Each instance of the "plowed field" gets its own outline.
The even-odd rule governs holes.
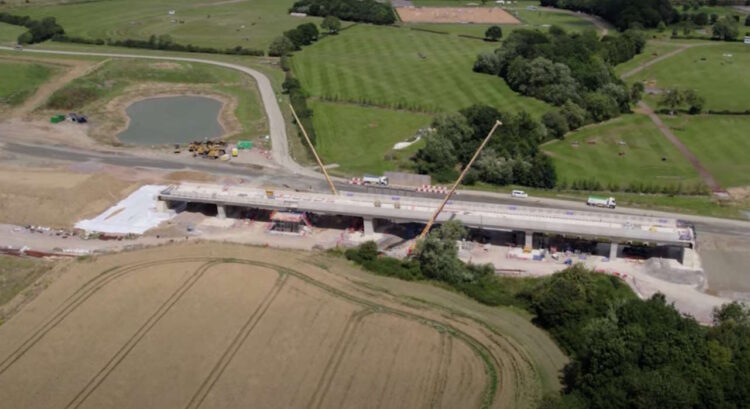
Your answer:
[[[520,21],[504,10],[500,8],[470,7],[401,7],[396,9],[402,21],[409,23],[448,23],[503,24],[520,24]]]
[[[313,408],[530,407],[546,389],[543,371],[519,342],[498,332],[493,326],[452,310],[392,294],[349,274],[353,270],[345,261],[325,256],[228,245],[200,244],[157,248],[68,263],[58,266],[59,279],[0,328],[0,401],[12,408],[256,408],[309,407]],[[519,319],[523,331],[535,331],[529,324]],[[540,331],[536,341],[549,342]]]

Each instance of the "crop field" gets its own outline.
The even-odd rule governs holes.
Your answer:
[[[708,43],[712,45],[694,47],[672,57],[655,64],[647,68],[630,78],[631,81],[645,81],[648,87],[669,88],[673,87],[694,89],[707,100],[705,110],[717,110],[746,111],[750,106],[750,75],[747,75],[747,68],[750,64],[750,47],[740,44]],[[654,101],[654,97],[649,100]]]
[[[611,183],[623,188],[629,184],[639,182],[653,183],[659,185],[673,185],[679,183],[699,183],[698,174],[671,143],[667,140],[645,115],[631,114],[600,124],[586,127],[567,135],[565,140],[559,140],[543,145],[542,149],[552,157],[558,174],[558,180],[565,181],[570,185],[574,180],[593,179],[597,180],[605,187]]]
[[[175,41],[181,43],[225,48],[239,46],[266,50],[273,38],[288,30],[308,21],[319,22],[320,18],[301,18],[290,16],[288,10],[294,0],[243,0],[237,1],[215,0],[185,0],[177,2],[164,0],[96,0],[76,3],[14,8],[10,10],[13,14],[28,15],[36,18],[54,16],[71,36],[120,39],[129,38],[146,40],[151,35],[169,34]],[[175,10],[175,15],[169,15],[169,10]]]
[[[661,116],[665,123],[672,129],[675,134],[714,176],[723,187],[750,186],[750,140],[748,136],[750,132],[750,116],[721,116],[717,115],[695,116],[683,116],[676,117]]]
[[[479,305],[472,314],[427,303],[438,292],[451,302],[452,294],[424,284],[419,299],[377,290],[380,284],[366,282],[346,261],[323,256],[229,245],[200,244],[175,246],[114,255],[73,263],[53,284],[0,328],[0,400],[13,407],[36,408],[63,407],[79,408],[128,407],[189,408],[360,407],[532,408],[541,395],[559,386],[551,380],[565,359],[549,338],[526,319],[498,308],[493,316]],[[513,334],[502,333],[499,328],[513,328]],[[486,314],[490,322],[477,319]]]
[[[415,135],[418,129],[428,126],[432,118],[428,115],[403,111],[397,111],[353,105],[311,101],[310,106],[315,113],[313,120],[317,135],[316,148],[325,163],[341,165],[335,170],[355,174],[370,173],[379,174],[387,170],[393,170],[399,168],[399,160],[405,160],[407,156],[423,145],[421,141],[401,151],[392,150],[395,143],[405,141]]]
[[[377,27],[360,25],[349,29],[337,36],[329,37],[297,53],[293,59],[293,69],[308,93],[324,100],[349,102],[390,108],[429,112],[456,111],[476,103],[483,103],[495,106],[504,111],[514,111],[525,110],[539,116],[548,109],[547,105],[534,99],[520,96],[511,90],[501,78],[474,73],[472,67],[478,52],[492,50],[498,45],[475,40],[390,27]]]
[[[26,62],[0,59],[0,88],[0,109],[4,106],[14,106],[20,104],[35,92],[38,87],[48,80],[58,69],[48,65]]]

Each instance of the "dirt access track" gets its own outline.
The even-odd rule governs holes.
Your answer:
[[[506,11],[500,8],[470,7],[398,7],[396,10],[401,20],[407,23],[464,23],[487,24],[520,24],[520,21]]]
[[[367,408],[372,407],[531,408],[543,392],[539,372],[554,372],[535,368],[521,344],[537,344],[547,336],[519,317],[522,329],[529,331],[528,339],[517,341],[503,335],[492,326],[443,307],[428,305],[419,295],[406,298],[376,287],[344,260],[328,256],[222,244],[182,244],[65,263],[49,274],[57,276],[50,286],[0,328],[0,401],[12,408],[221,408],[256,407]],[[459,295],[420,284],[449,298]],[[542,357],[538,361],[555,361],[555,357]],[[549,350],[557,350],[549,340]]]

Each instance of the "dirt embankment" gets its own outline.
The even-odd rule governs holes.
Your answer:
[[[24,225],[28,224],[62,228],[69,228],[81,219],[96,215],[123,198],[137,187],[138,183],[123,180],[105,173],[87,174],[72,173],[50,168],[18,168],[0,167],[0,223]]]

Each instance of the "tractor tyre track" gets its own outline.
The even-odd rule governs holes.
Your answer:
[[[374,312],[372,309],[364,309],[353,313],[347,322],[345,327],[334,348],[323,372],[307,406],[309,408],[320,408],[342,361],[344,356],[351,346],[352,342],[357,330],[361,324],[363,318]]]
[[[264,297],[261,303],[253,312],[240,329],[240,330],[214,366],[211,371],[186,406],[186,409],[194,409],[199,407],[213,388],[244,343],[250,334],[261,320],[270,306],[284,287],[288,279],[288,275],[284,274],[280,274],[275,284]]]
[[[280,280],[264,299],[261,310],[256,310],[206,379],[186,408],[199,407],[243,343],[282,288],[287,276],[295,277],[332,295],[364,307],[357,315],[356,322],[346,324],[349,328],[336,347],[340,351],[334,353],[326,368],[326,372],[310,402],[310,406],[320,407],[333,377],[347,349],[346,339],[352,338],[362,318],[372,313],[390,314],[420,323],[446,334],[451,343],[454,338],[464,342],[484,364],[486,381],[479,407],[487,408],[496,403],[500,371],[504,367],[502,358],[497,356],[481,341],[451,324],[365,299],[319,281],[305,274],[287,267],[265,262],[233,258],[191,257],[147,262],[111,268],[100,273],[86,282],[60,305],[48,320],[37,329],[12,353],[0,363],[0,375],[4,372],[69,315],[102,288],[125,275],[145,268],[177,263],[204,262],[201,271],[213,266],[234,263],[269,268],[280,273]],[[138,342],[200,277],[197,271],[178,290],[144,325],[131,339],[68,405],[69,408],[78,407],[106,378],[117,365],[124,360]],[[504,339],[511,345],[515,344],[484,323],[441,306],[452,318],[444,316],[448,321],[457,317],[466,318]],[[440,357],[442,372],[435,383],[437,388],[443,388],[447,378],[445,357]],[[387,297],[392,302],[409,307],[403,300]]]
[[[115,267],[104,271],[88,281],[64,301],[59,306],[53,316],[46,321],[31,334],[20,346],[4,359],[0,363],[0,376],[5,372],[48,333],[53,329],[58,326],[61,322],[102,288],[117,279],[127,274],[144,268],[158,266],[180,262],[203,261],[194,257],[193,259],[183,259],[163,260],[122,267]]]
[[[143,324],[138,329],[116,353],[112,357],[76,396],[66,405],[66,409],[80,407],[86,400],[106,379],[112,372],[128,355],[143,338],[199,280],[209,268],[221,264],[217,261],[211,261],[201,266],[171,294]]]

